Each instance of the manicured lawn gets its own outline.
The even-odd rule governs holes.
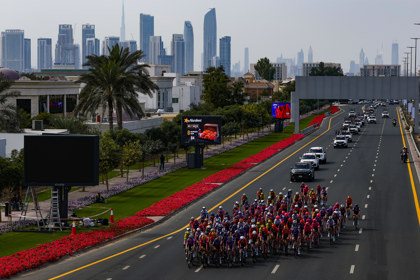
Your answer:
[[[48,190],[42,190],[44,191],[37,192],[37,195],[38,201],[43,201],[47,200],[51,198],[51,189],[46,189]],[[71,192],[80,189],[80,187],[72,187],[70,191]],[[32,202],[32,197],[30,201]]]

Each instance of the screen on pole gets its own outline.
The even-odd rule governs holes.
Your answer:
[[[222,121],[220,116],[183,116],[181,125],[182,129],[181,134],[181,144],[185,146],[210,145],[221,144],[221,133]]]
[[[272,103],[272,115],[274,118],[281,119],[290,119],[291,116],[290,103]]]
[[[24,184],[28,186],[89,186],[98,185],[99,181],[99,136],[85,135],[44,135],[40,136],[24,136]]]

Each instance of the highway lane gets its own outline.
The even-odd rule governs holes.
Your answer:
[[[189,217],[198,215],[202,205],[213,206],[279,162],[285,161],[224,203],[223,207],[230,210],[232,205],[244,191],[252,198],[259,187],[263,187],[266,193],[271,188],[284,191],[291,187],[296,192],[299,183],[289,183],[289,168],[309,146],[321,146],[328,147],[328,162],[317,172],[315,182],[308,185],[320,184],[329,186],[330,201],[343,201],[349,193],[360,204],[365,220],[361,221],[362,233],[346,230],[332,248],[324,242],[310,253],[304,253],[298,259],[283,256],[272,258],[266,262],[260,261],[242,268],[236,267],[232,269],[223,268],[188,269],[183,256],[182,245],[183,231],[67,275],[59,279],[154,279],[184,279],[188,277],[197,277],[204,280],[213,277],[225,279],[243,279],[244,275],[258,278],[277,278],[281,275],[303,279],[312,279],[322,271],[327,263],[329,268],[327,279],[339,278],[348,279],[363,279],[367,275],[372,279],[395,279],[396,274],[404,275],[403,267],[407,268],[407,274],[416,270],[415,263],[419,263],[419,244],[418,225],[406,167],[398,161],[398,151],[402,145],[401,137],[397,129],[393,128],[389,120],[378,119],[378,124],[367,125],[348,149],[333,149],[331,144],[334,132],[343,121],[342,115],[334,119],[330,130],[297,153],[290,155],[326,130],[325,122],[320,130],[265,162],[172,217],[168,221],[149,230],[111,244],[21,276],[32,279],[45,279],[60,275],[102,258],[143,243],[178,229],[187,222]],[[406,209],[409,215],[394,214],[384,215],[386,209]],[[401,228],[409,229],[407,234],[401,234]],[[404,187],[400,192],[395,188],[395,184]],[[402,256],[409,251],[407,259]],[[409,236],[410,243],[405,242]],[[398,246],[394,241],[399,241]]]

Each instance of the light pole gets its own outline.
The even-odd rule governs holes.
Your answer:
[[[417,69],[416,65],[417,49],[417,40],[420,39],[420,38],[410,38],[414,40],[415,40],[415,63],[414,72],[414,76],[417,76]]]
[[[408,55],[411,53],[407,52],[404,52],[404,53],[406,56],[405,60],[406,58],[406,76],[408,76]]]
[[[412,76],[412,49],[415,48],[410,46],[406,48],[410,48],[410,76]]]

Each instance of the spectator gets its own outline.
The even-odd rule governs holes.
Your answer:
[[[99,203],[103,203],[104,201],[104,199],[101,195],[99,191],[96,197],[96,202]]]
[[[12,207],[13,211],[19,211],[19,201],[16,194],[14,194],[12,199],[11,200]]]
[[[165,158],[163,154],[161,154],[160,159],[160,168],[158,169],[163,171],[164,169],[164,164]]]

